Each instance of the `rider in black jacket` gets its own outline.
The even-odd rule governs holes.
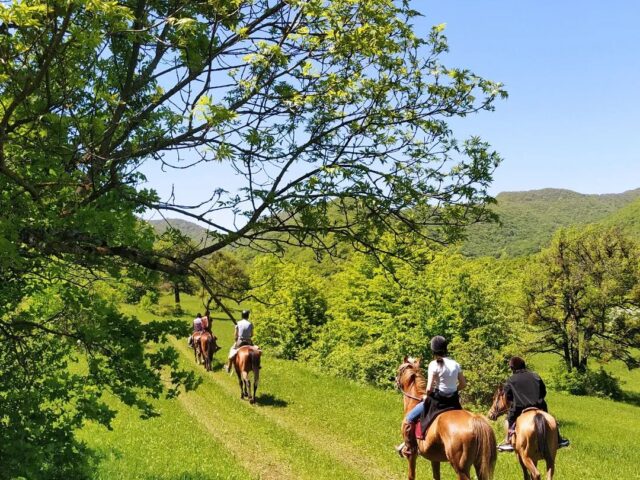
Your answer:
[[[512,357],[509,362],[509,366],[513,374],[505,383],[504,390],[506,397],[511,403],[510,409],[507,415],[507,436],[504,443],[498,446],[500,451],[513,451],[509,439],[515,428],[516,421],[520,414],[527,408],[536,407],[548,413],[548,408],[545,400],[546,392],[546,387],[543,381],[538,374],[527,369],[525,362],[521,357]],[[569,441],[560,437],[558,429],[559,441],[559,447],[564,447],[569,445]]]

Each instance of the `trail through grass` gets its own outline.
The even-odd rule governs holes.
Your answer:
[[[227,375],[221,368],[231,341],[232,324],[216,321],[213,327],[223,347],[214,361],[214,371],[208,373],[193,363],[193,355],[183,338],[173,342],[180,352],[183,366],[194,369],[203,377],[203,383],[196,391],[181,395],[178,400],[158,402],[162,416],[148,421],[139,420],[134,412],[126,408],[119,414],[113,433],[92,425],[83,431],[83,438],[101,454],[103,459],[96,473],[96,479],[219,479],[401,479],[406,478],[406,462],[397,457],[392,447],[400,441],[399,428],[402,416],[402,400],[397,392],[383,391],[320,374],[302,364],[277,360],[264,353],[257,405],[241,401],[236,377]],[[640,435],[640,407],[600,399],[569,396],[551,392],[548,399],[551,411],[561,421],[563,434],[571,439],[573,446],[558,453],[557,479],[610,478],[640,478],[636,468],[638,456],[635,446]],[[500,454],[495,479],[521,479],[521,474],[514,455]],[[418,466],[418,479],[431,479],[429,462],[420,459]],[[443,465],[443,480],[454,479],[451,468]],[[500,439],[502,421],[493,424]]]

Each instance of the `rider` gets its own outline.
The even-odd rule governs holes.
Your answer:
[[[417,447],[415,432],[416,425],[422,416],[428,401],[429,414],[436,413],[435,410],[444,407],[448,409],[461,409],[458,392],[466,387],[466,380],[458,363],[447,356],[447,348],[448,344],[445,338],[441,336],[436,336],[431,339],[430,346],[434,359],[428,365],[427,389],[420,402],[407,414],[402,426],[403,442],[395,448],[400,455],[408,457],[412,455]]]
[[[504,386],[504,392],[507,400],[511,402],[505,425],[507,433],[504,442],[498,446],[498,451],[513,451],[513,447],[510,442],[511,437],[515,431],[515,424],[517,419],[523,411],[528,408],[537,408],[547,413],[548,409],[545,399],[546,393],[546,387],[543,381],[538,374],[527,369],[525,362],[521,357],[514,356],[509,360],[509,367],[512,371],[512,375],[506,382]],[[558,445],[560,448],[568,446],[570,444],[569,440],[561,438],[558,428]]]
[[[195,334],[201,334],[203,331],[203,327],[201,315],[199,312],[196,317],[193,321],[193,332],[191,336],[189,338],[189,346],[193,345],[193,338]]]
[[[253,325],[249,320],[250,310],[242,310],[242,319],[236,323],[234,334],[235,342],[230,349],[228,363],[224,368],[226,372],[230,372],[233,360],[239,348],[246,345],[253,345],[252,337],[253,335]]]
[[[207,332],[212,333],[211,328],[210,310],[209,312],[208,308],[205,312],[205,314],[201,319],[202,327],[203,331]]]

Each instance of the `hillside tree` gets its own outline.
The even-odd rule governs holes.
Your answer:
[[[176,351],[162,343],[167,333],[183,334],[182,322],[142,322],[122,314],[112,300],[100,294],[99,284],[144,275],[150,270],[173,276],[195,274],[206,286],[211,280],[196,261],[235,244],[276,252],[289,243],[331,253],[339,241],[375,255],[381,232],[397,236],[397,245],[433,240],[442,244],[460,237],[463,226],[487,218],[488,187],[500,157],[477,136],[459,142],[446,120],[493,108],[496,99],[507,96],[501,85],[464,70],[444,66],[439,59],[448,49],[442,26],[436,26],[422,39],[410,27],[416,14],[407,1],[375,0],[227,0],[179,2],[159,0],[33,0],[0,3],[0,340],[0,457],[4,460],[0,476],[38,478],[81,478],[81,464],[75,457],[81,449],[71,433],[89,418],[108,425],[114,413],[101,400],[104,391],[152,415],[147,398],[193,386],[196,380],[178,367]],[[173,196],[165,200],[145,185],[141,168],[154,164],[176,177],[196,166],[210,168],[212,186],[195,205],[183,205]],[[207,241],[195,249],[154,249],[156,233],[138,217],[152,210],[193,219],[209,229]],[[221,167],[243,183],[231,191],[217,175]],[[153,341],[162,344],[156,350],[144,348]]]
[[[605,361],[615,359],[623,361],[629,369],[640,366],[637,350],[640,346],[640,246],[616,227],[588,227],[583,229],[561,229],[555,236],[550,246],[540,254],[527,273],[524,285],[523,305],[529,322],[535,326],[540,335],[540,340],[535,349],[542,352],[551,352],[562,356],[567,370],[586,373],[590,359]]]

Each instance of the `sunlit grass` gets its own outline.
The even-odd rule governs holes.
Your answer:
[[[227,479],[406,479],[406,463],[397,457],[393,448],[400,440],[399,428],[402,415],[402,398],[397,392],[383,391],[319,373],[301,364],[274,359],[265,351],[257,406],[240,400],[236,377],[222,372],[221,367],[232,339],[232,323],[214,319],[213,328],[224,348],[216,354],[213,372],[207,373],[195,364],[183,338],[173,342],[182,354],[182,366],[196,370],[205,379],[197,391],[182,395],[179,400],[158,402],[161,417],[145,421],[139,419],[136,413],[124,407],[110,432],[98,426],[88,426],[82,435],[104,458],[94,478]],[[640,407],[596,398],[577,397],[551,392],[548,397],[550,410],[561,421],[563,434],[571,439],[572,447],[558,452],[557,478],[572,480],[588,478],[638,478],[636,440],[640,435]],[[518,479],[522,477],[514,455],[500,454],[495,479]],[[613,364],[616,374],[624,377],[626,390],[640,391],[640,379],[637,372],[627,372]],[[543,375],[548,375],[554,361],[552,357],[535,357],[530,362]],[[190,313],[182,318],[187,322],[202,308],[197,298],[184,298],[183,307]],[[418,466],[418,478],[430,478],[429,463],[421,460]],[[443,480],[455,478],[449,467],[443,467]],[[502,435],[502,421],[494,423],[498,438]],[[151,314],[137,312],[146,320],[153,318]],[[136,312],[135,307],[125,307],[130,314]]]

